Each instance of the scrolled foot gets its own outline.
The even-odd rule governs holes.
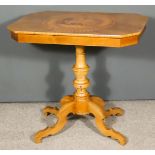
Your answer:
[[[106,117],[111,116],[120,116],[124,114],[124,110],[120,108],[116,107],[112,108],[111,108],[105,111],[105,113]]]
[[[56,112],[56,115],[58,119],[55,125],[51,127],[48,127],[44,129],[37,132],[34,136],[34,142],[37,143],[41,143],[42,139],[48,136],[53,135],[61,131],[64,127],[67,121],[67,115],[73,112],[74,111],[73,106],[74,108],[73,104],[74,105],[71,101],[71,103],[66,104],[59,109],[61,110],[57,111],[58,110],[53,111],[54,110],[50,108],[52,107],[49,108],[49,107],[46,109],[45,107],[45,113],[48,112],[49,112],[48,110],[53,110],[51,111],[50,112],[54,113],[52,112]]]
[[[107,128],[103,120],[104,120],[106,116],[105,113],[102,108],[98,105],[94,103],[90,102],[89,105],[89,112],[93,114],[95,118],[96,124],[98,129],[101,133],[102,134],[108,137],[112,137],[111,138],[116,140],[122,145],[126,144],[126,139],[122,134],[118,132],[113,129],[111,129]],[[114,113],[113,114],[116,114],[116,112],[119,113],[121,112],[120,109],[114,109],[116,110],[112,110],[110,111]],[[107,115],[110,114],[108,115],[112,114],[110,113],[111,112],[107,113]]]
[[[90,96],[90,100],[94,103],[98,105],[102,108],[104,108],[105,103],[103,99],[99,97],[95,96]]]
[[[48,107],[50,106],[46,107],[43,109],[43,113],[46,117],[47,116],[51,114],[54,114],[56,116],[58,112],[59,109],[56,107]]]
[[[67,103],[72,102],[74,99],[73,95],[67,95],[69,96],[64,96],[60,101],[61,105],[63,105]]]
[[[111,129],[107,128],[102,119],[97,119],[96,117],[96,124],[98,128],[101,133],[102,134],[113,139],[118,141],[121,145],[125,145],[126,144],[126,140],[125,136],[120,133],[121,132],[116,131],[113,129]]]
[[[45,129],[38,132],[34,135],[34,141],[37,145],[38,144],[42,142],[43,135],[42,137],[43,132],[47,130],[49,128],[45,128]]]

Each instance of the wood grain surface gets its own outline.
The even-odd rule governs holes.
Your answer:
[[[132,44],[136,44],[140,35],[141,35],[145,27],[147,21],[147,17],[138,14],[124,13],[114,13],[80,12],[64,12],[46,11],[42,12],[30,14],[23,17],[8,26],[8,28],[12,34],[12,37],[16,40],[20,42],[35,43],[60,44],[74,45],[97,46],[114,46],[118,47],[122,45],[126,46]],[[129,40],[129,44],[127,41],[124,45],[121,41],[125,38],[128,38],[124,40]]]

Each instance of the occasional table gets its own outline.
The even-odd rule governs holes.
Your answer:
[[[89,12],[68,12],[48,11],[44,11],[46,12],[33,13],[25,16],[16,21],[8,26],[12,38],[21,43],[51,44],[74,45],[76,50],[76,62],[73,66],[73,71],[75,75],[75,80],[73,81],[73,85],[75,88],[75,92],[71,95],[65,96],[60,100],[61,108],[52,107],[48,106],[43,109],[43,113],[47,116],[51,114],[55,114],[58,119],[55,125],[44,129],[36,133],[34,137],[34,143],[40,143],[42,139],[48,136],[53,135],[59,132],[65,125],[67,121],[67,117],[69,114],[80,115],[86,115],[91,114],[94,116],[97,128],[102,134],[116,140],[123,145],[126,143],[126,138],[122,134],[118,132],[113,129],[107,127],[104,122],[107,117],[112,116],[119,116],[123,114],[123,109],[116,107],[105,110],[104,107],[105,103],[104,100],[99,97],[91,95],[87,90],[87,89],[90,84],[87,74],[89,70],[89,67],[86,62],[85,50],[84,46],[93,46],[116,47],[123,47],[137,44],[147,22],[147,17],[138,14],[126,13],[111,13]]]

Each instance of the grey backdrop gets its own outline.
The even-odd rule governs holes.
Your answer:
[[[91,68],[89,75],[91,82],[91,86],[89,90],[91,93],[102,97],[107,100],[118,100],[141,99],[155,99],[155,6],[0,6],[0,102],[37,101],[58,101],[63,95],[70,94],[75,90],[72,86],[73,74],[71,68],[75,61],[75,54],[73,46],[44,45],[24,44],[20,44],[11,39],[6,29],[7,25],[18,18],[29,13],[46,10],[88,11],[129,12],[134,12],[149,16],[149,22],[146,30],[141,39],[140,43],[135,46],[120,48],[88,47],[86,48],[87,52],[87,61]]]

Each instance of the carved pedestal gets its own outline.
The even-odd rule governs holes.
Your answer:
[[[126,143],[126,139],[122,134],[118,132],[113,129],[109,129],[105,124],[104,122],[106,117],[111,116],[119,116],[123,114],[123,110],[119,108],[115,107],[116,108],[110,108],[109,110],[105,110],[104,107],[105,103],[104,102],[101,98],[95,96],[91,96],[87,90],[88,87],[90,83],[89,84],[89,79],[87,78],[87,74],[89,70],[89,66],[86,63],[85,53],[84,48],[83,46],[76,46],[76,63],[73,67],[73,70],[75,75],[75,79],[73,82],[73,84],[76,90],[73,95],[66,96],[61,99],[60,104],[61,102],[61,107],[60,109],[53,107],[47,107],[43,109],[43,112],[46,116],[50,114],[54,114],[57,118],[58,119],[55,125],[51,127],[48,127],[40,131],[35,134],[34,139],[35,143],[40,143],[42,139],[48,136],[53,135],[57,133],[62,130],[67,121],[67,116],[71,113],[75,115],[84,115],[91,114],[95,117],[96,125],[98,129],[101,133],[102,134],[116,140],[121,144],[123,145]]]

